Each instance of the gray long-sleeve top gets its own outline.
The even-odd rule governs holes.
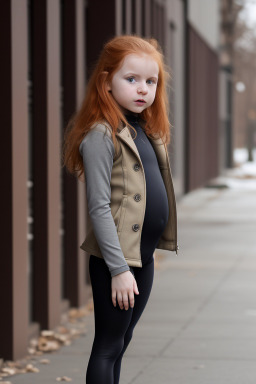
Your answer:
[[[103,132],[91,129],[83,139],[79,147],[79,151],[83,158],[84,174],[85,172],[87,200],[89,215],[91,219],[94,232],[97,241],[103,257],[106,263],[112,277],[130,269],[124,257],[120,244],[110,207],[111,195],[111,187],[110,185],[113,162],[115,151],[112,139]]]

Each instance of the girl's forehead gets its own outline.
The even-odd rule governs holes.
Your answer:
[[[157,62],[149,55],[147,54],[141,54],[141,55],[131,53],[133,54],[128,54],[124,59],[120,69],[121,72],[127,72],[125,71],[132,72],[139,71],[148,72],[152,72],[153,74],[151,75],[158,75],[159,69]]]

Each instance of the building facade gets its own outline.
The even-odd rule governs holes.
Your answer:
[[[2,0],[1,5],[0,39],[3,58],[0,63],[0,70],[3,75],[1,88],[2,128],[1,174],[3,179],[1,191],[3,205],[1,219],[2,243],[3,247],[0,260],[1,282],[0,296],[4,314],[0,320],[0,357],[7,359],[16,359],[26,355],[29,339],[39,334],[41,329],[51,329],[59,323],[61,314],[71,307],[78,307],[86,303],[91,294],[88,266],[88,259],[79,247],[84,238],[88,217],[84,184],[68,174],[61,166],[61,151],[65,126],[82,101],[86,90],[86,83],[104,43],[115,35],[133,33],[157,39],[163,48],[167,63],[173,70],[173,84],[170,90],[170,120],[173,126],[172,141],[169,149],[177,195],[181,196],[186,192],[201,185],[210,178],[217,175],[218,137],[217,82],[218,69],[216,47],[203,37],[192,23],[196,15],[188,11],[188,1],[173,0]]]
[[[220,127],[219,108],[218,102],[219,98],[219,26],[220,12],[219,8],[220,4],[220,0],[210,0],[206,2],[203,0],[189,0],[187,3],[187,18],[186,39],[187,45],[185,62],[186,66],[186,120],[185,124],[186,130],[185,137],[186,135],[185,184],[185,190],[189,191],[206,184],[208,180],[217,176],[220,171],[219,158],[220,136],[219,131]]]

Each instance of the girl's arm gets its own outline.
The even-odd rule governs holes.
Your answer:
[[[115,153],[113,141],[103,132],[91,129],[82,141],[80,145],[79,150],[83,158],[84,172],[85,174],[87,198],[89,214],[93,225],[94,233],[104,259],[110,271],[111,277],[126,271],[130,270],[122,252],[110,206],[111,196],[111,188],[110,184],[114,153]]]

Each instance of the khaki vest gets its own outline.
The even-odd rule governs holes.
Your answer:
[[[114,158],[111,176],[111,211],[116,228],[121,248],[128,265],[138,267],[142,267],[140,248],[141,233],[144,219],[146,204],[146,181],[142,162],[139,153],[132,137],[128,126],[120,126],[116,134],[118,145],[118,149]],[[167,193],[169,206],[169,219],[156,248],[164,250],[178,251],[177,236],[177,223],[176,204],[169,159],[167,152],[161,138],[153,139],[148,137],[155,151],[161,173]],[[80,248],[85,251],[98,257],[103,258],[94,234],[90,218],[89,219],[86,237]],[[95,129],[105,132],[111,137],[111,133],[106,127],[112,128],[107,124],[95,123]]]

